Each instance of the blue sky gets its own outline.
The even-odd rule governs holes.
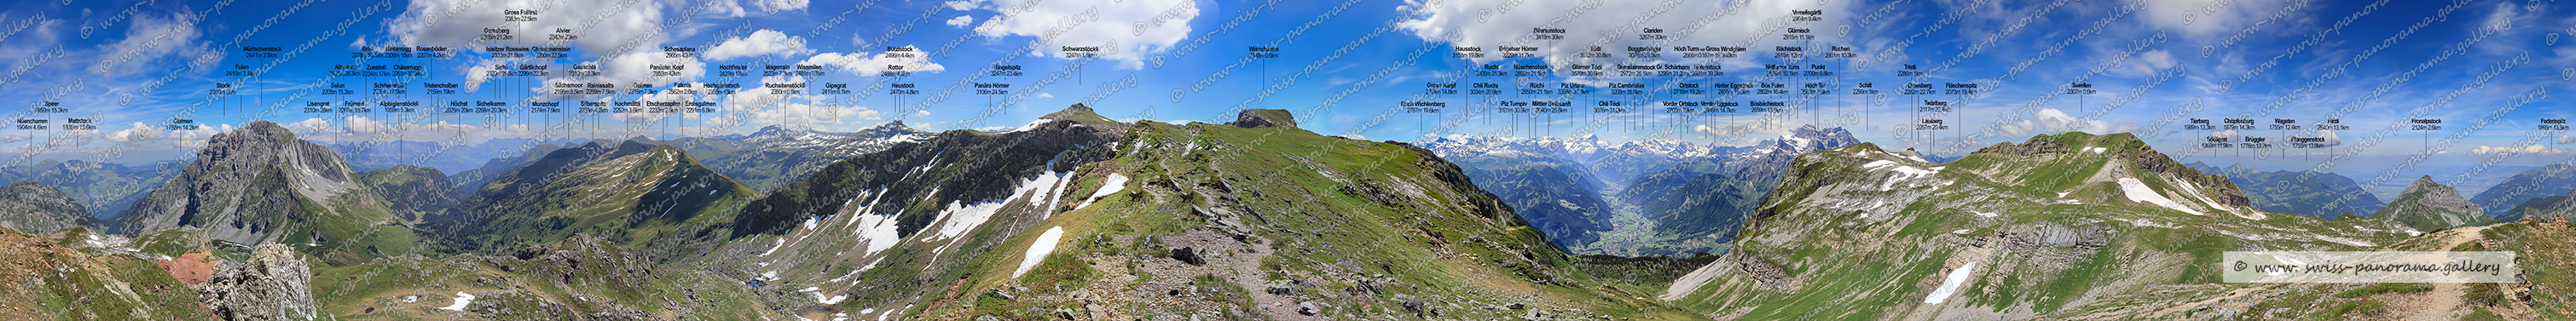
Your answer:
[[[2554,1],[1954,1],[1360,0],[1354,1],[1018,0],[938,1],[756,1],[319,0],[313,1],[23,1],[0,4],[0,95],[12,97],[12,117],[47,121],[47,130],[0,129],[0,146],[14,163],[49,158],[131,162],[178,158],[215,133],[260,119],[286,124],[308,139],[328,142],[402,140],[474,143],[495,138],[682,136],[746,133],[770,124],[842,132],[898,120],[920,129],[1007,129],[1080,101],[1113,118],[1221,122],[1243,107],[1296,111],[1304,128],[1322,134],[1405,141],[1448,136],[1594,136],[1611,141],[1662,139],[1740,145],[1806,125],[1850,127],[1862,140],[1953,155],[1995,143],[2066,131],[2133,132],[2183,160],[2248,164],[2268,169],[2325,169],[2359,177],[2474,164],[2533,165],[2570,161],[2574,140],[2541,128],[2542,119],[2569,119],[2570,78],[2576,73],[2576,11]],[[653,102],[705,108],[707,112],[582,113],[582,103]],[[2201,148],[2212,137],[2264,137],[2278,147],[2306,137],[2319,148]],[[447,47],[450,58],[357,57],[363,48]],[[1623,76],[1621,65],[1681,67],[1723,75]],[[1500,105],[1529,103],[1566,105],[1563,113],[1500,112]],[[507,113],[448,113],[451,102],[500,104]],[[2221,126],[2229,118],[2252,120],[2254,130],[2197,129],[2192,118]],[[493,75],[492,65],[545,66],[544,74]],[[1738,104],[1734,112],[1666,109],[1701,102]],[[638,82],[664,91],[685,83],[701,93],[633,93]],[[763,76],[769,66],[817,68],[796,76]],[[1754,93],[1727,96],[1711,88],[1724,84],[1741,84]],[[768,91],[765,84],[805,84],[797,94]],[[611,94],[554,91],[603,84]],[[738,84],[735,94],[711,94],[710,84]],[[1931,94],[1904,95],[1906,83],[1927,85]],[[96,130],[70,129],[74,118],[93,120]],[[367,112],[336,112],[354,101],[367,103]],[[414,112],[388,111],[387,103],[419,105]],[[1778,103],[1779,112],[1749,112],[1757,104]],[[1915,130],[1929,118],[1950,129]],[[526,53],[495,53],[499,47],[540,48]],[[2081,81],[2093,94],[2064,94]],[[2272,129],[2277,120],[2291,120],[2299,129]],[[539,112],[537,103],[559,104],[560,112]],[[1762,94],[1766,82],[1789,94]],[[2315,130],[2331,118],[2342,130]],[[1684,46],[1744,51],[1681,51]],[[1501,94],[1476,94],[1480,82]]]

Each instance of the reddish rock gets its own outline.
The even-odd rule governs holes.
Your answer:
[[[213,265],[207,262],[208,253],[201,252],[187,253],[175,259],[158,261],[158,265],[184,284],[194,287],[206,282],[211,276]]]

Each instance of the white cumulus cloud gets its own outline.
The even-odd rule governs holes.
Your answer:
[[[1587,51],[1600,39],[1599,46],[1606,50],[1619,50],[1627,46],[1687,45],[1698,46],[1726,46],[1758,38],[1777,39],[1786,25],[1771,25],[1775,21],[1786,22],[1794,10],[1822,10],[1821,21],[1796,23],[1812,28],[1819,42],[1838,41],[1831,26],[1840,26],[1850,14],[1852,1],[1773,0],[1717,1],[1683,1],[1659,14],[1649,14],[1666,1],[1658,0],[1600,0],[1599,5],[1583,11],[1584,1],[1468,0],[1409,0],[1397,10],[1411,17],[1397,26],[1422,39],[1438,41],[1455,31],[1457,46],[1483,47],[1487,54],[1479,63],[1499,59],[1498,46],[1536,46],[1540,55],[1560,55]],[[1532,28],[1564,29],[1562,41],[1532,40]],[[1637,39],[1643,28],[1662,28],[1671,42]],[[1632,17],[1645,17],[1643,22],[1628,28]],[[1579,10],[1582,15],[1560,20]]]
[[[726,60],[736,58],[770,55],[797,55],[811,51],[801,37],[791,36],[775,30],[762,29],[742,37],[729,38],[704,52],[703,58],[710,60]]]
[[[2561,152],[2542,145],[2528,145],[2530,146],[2513,147],[2509,146],[2505,147],[2480,146],[2473,150],[2471,153],[2481,155],[2510,154],[2553,154]]]
[[[958,1],[947,2],[953,8],[983,8],[982,4],[990,4],[989,8],[1002,12],[973,29],[980,35],[988,37],[1021,36],[1043,38],[1053,36],[1052,42],[1043,43],[1030,54],[1061,58],[1064,47],[1098,47],[1100,58],[1119,61],[1122,68],[1140,68],[1142,57],[1151,53],[1169,49],[1188,36],[1191,31],[1189,22],[1201,13],[1194,0],[1057,1],[1041,0],[995,0],[970,2]],[[1020,46],[1021,41],[1007,41],[1008,46]],[[1078,23],[1069,28],[1059,28],[1069,23]]]
[[[875,54],[857,53],[821,53],[804,60],[801,64],[830,66],[853,75],[864,76],[874,76],[883,71],[898,70],[917,72],[929,72],[944,71],[944,66],[930,61],[926,58],[930,53],[926,51],[916,50],[909,52],[879,53]],[[904,48],[914,48],[908,45]],[[890,66],[902,66],[897,68]]]
[[[129,128],[117,131],[108,134],[103,138],[116,142],[132,142],[146,140],[156,138],[161,135],[161,129],[141,122],[133,122]]]
[[[2029,118],[2006,121],[2000,125],[2001,131],[2005,136],[2026,136],[2044,134],[2055,134],[2069,132],[2083,132],[2095,134],[2106,134],[2138,131],[2141,127],[2128,123],[2115,123],[2107,121],[2075,118],[2057,109],[2050,108],[2037,111]]]
[[[950,19],[946,21],[946,24],[953,27],[964,27],[972,24],[974,17],[961,15]]]

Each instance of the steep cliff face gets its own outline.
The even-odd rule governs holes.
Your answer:
[[[2099,135],[2069,133],[2036,137],[2022,144],[1998,144],[1944,165],[1864,144],[1802,155],[1749,221],[1726,255],[1668,287],[1663,299],[1723,318],[1770,319],[1825,315],[1841,319],[2018,319],[2057,311],[2158,284],[2213,282],[2219,253],[2230,250],[2362,250],[2408,237],[2411,230],[2392,222],[2362,218],[2333,221],[2253,210],[2229,180],[2184,167],[2127,134]]]
[[[2498,222],[2487,216],[2481,207],[2468,201],[2452,187],[2434,182],[2430,176],[2424,176],[2405,189],[2394,201],[2369,217],[2398,222],[2420,231],[2432,231],[2448,228],[2492,224]]]
[[[9,228],[30,233],[45,233],[65,228],[91,226],[95,225],[86,209],[55,188],[31,182],[20,181],[0,188],[0,228]]]
[[[117,233],[142,234],[182,226],[201,227],[211,239],[241,244],[284,243],[318,245],[301,249],[335,262],[350,262],[378,256],[411,253],[411,230],[407,227],[392,224],[394,215],[374,189],[365,184],[328,148],[298,139],[293,133],[274,123],[256,121],[245,127],[213,136],[187,167],[176,177],[151,192],[115,220]]]
[[[248,259],[240,263],[221,266],[207,282],[197,290],[201,302],[219,320],[313,320],[317,317],[311,287],[312,270],[301,254],[284,244],[267,244],[255,248]]]

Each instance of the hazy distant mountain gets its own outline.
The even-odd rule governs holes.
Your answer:
[[[2576,190],[2576,167],[2562,164],[2554,164],[2516,174],[2505,181],[2476,194],[2470,201],[2483,207],[2487,214],[2500,221],[2509,222],[2518,221],[2522,219],[2512,215],[2512,211],[2527,201],[2540,198],[2562,195]]]
[[[2377,212],[2385,203],[2347,177],[2330,172],[2308,171],[2264,171],[2239,164],[2220,169],[2197,161],[2186,165],[2203,172],[2226,176],[2240,188],[2258,209],[2269,212],[2288,213],[2330,219],[2346,214],[2357,215],[2370,215]]]
[[[95,224],[87,210],[57,189],[32,182],[20,181],[0,188],[0,228],[9,228],[28,233],[47,233],[66,228],[94,226]]]
[[[444,142],[400,141],[369,142],[365,141],[336,142],[329,145],[331,149],[344,157],[354,170],[369,171],[403,165],[437,168],[449,173],[473,169],[491,159],[520,155],[526,147],[541,144],[564,144],[576,142],[580,140],[563,138],[543,140],[524,138],[497,138],[478,143],[450,145]]]
[[[1806,126],[1778,138],[1762,140],[1748,146],[1716,146],[1665,140],[1648,140],[1609,144],[1589,136],[1572,138],[1450,137],[1417,143],[1464,167],[1477,185],[1496,194],[1559,245],[1591,253],[1652,254],[1679,255],[1714,250],[1731,238],[1742,218],[1776,182],[1790,161],[1800,154],[1858,143],[1846,129]],[[1613,226],[1622,215],[1634,216],[1652,226],[1630,227]],[[1601,233],[1625,228],[1636,230],[1615,240],[1602,240]]]
[[[34,182],[59,189],[68,197],[81,204],[95,218],[109,218],[126,210],[133,202],[180,171],[188,163],[181,161],[174,161],[132,164],[101,163],[78,160],[61,161],[49,160],[18,166],[0,167],[0,181],[10,182],[23,181]]]
[[[759,191],[767,191],[794,180],[801,179],[826,165],[860,154],[882,150],[897,143],[922,141],[931,138],[933,134],[908,128],[901,120],[890,122],[851,133],[837,133],[769,126],[748,135],[731,135],[701,138],[683,138],[660,142],[686,148],[693,155],[703,155],[710,167]]]

